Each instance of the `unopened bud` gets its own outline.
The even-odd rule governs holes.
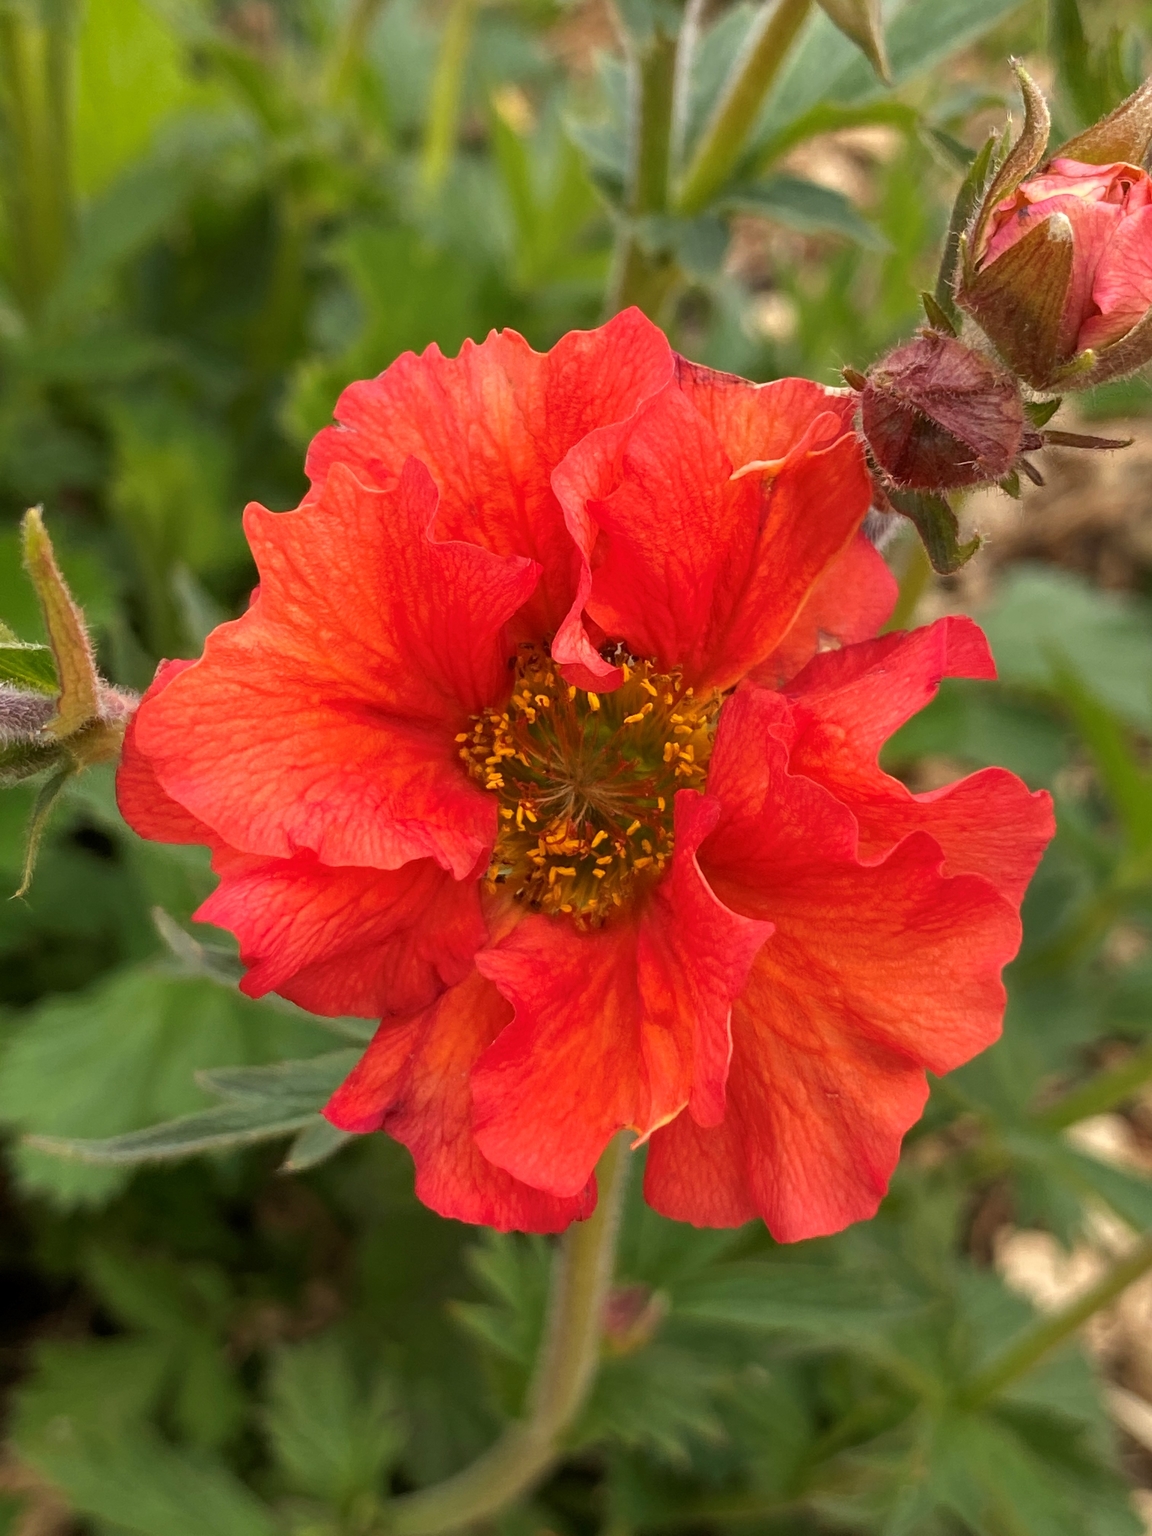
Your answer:
[[[875,464],[885,480],[898,489],[938,491],[1000,479],[1010,471],[1019,456],[1024,438],[1026,414],[1017,382],[984,355],[952,337],[928,329],[894,351],[868,371],[861,394],[861,430]]]
[[[1104,120],[1061,147],[1052,159],[1037,167],[1047,133],[1048,112],[1036,85],[1018,68],[1027,115],[1021,137],[984,197],[967,234],[955,300],[980,326],[1007,365],[1038,391],[1086,388],[1137,369],[1152,357],[1152,213],[1152,180],[1140,166],[1152,138],[1152,81],[1146,84]]]

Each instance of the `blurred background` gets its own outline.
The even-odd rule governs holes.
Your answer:
[[[110,679],[142,689],[160,657],[197,655],[206,631],[242,606],[254,577],[239,524],[246,500],[284,510],[302,496],[304,448],[349,380],[378,373],[401,351],[516,327],[539,349],[604,317],[632,242],[666,278],[651,306],[689,357],[762,380],[794,372],[833,384],[912,330],[934,276],[952,197],[982,137],[1017,107],[1006,59],[1018,54],[1051,96],[1058,140],[1089,124],[1152,69],[1152,4],[1128,0],[893,0],[883,8],[893,84],[884,86],[855,46],[813,9],[729,181],[689,217],[630,204],[621,25],[635,50],[686,17],[668,1],[492,0],[0,0],[0,617],[26,641],[44,638],[18,556],[17,517],[40,502]],[[630,1207],[605,1365],[566,1462],[538,1494],[499,1523],[508,1536],[744,1532],[910,1536],[1131,1536],[1152,1530],[1152,1278],[1091,1296],[1152,1222],[1152,393],[1140,378],[1083,397],[1058,423],[1110,420],[1136,444],[1118,455],[1046,454],[1045,487],[970,497],[962,516],[987,542],[958,577],[931,578],[912,541],[893,544],[902,625],[967,610],[987,626],[1003,683],[952,683],[889,746],[887,765],[918,790],[996,762],[1055,794],[1061,828],[1030,894],[1004,1042],[935,1089],[879,1218],[836,1239],[778,1249],[761,1228],[702,1234]],[[0,1532],[15,1536],[355,1536],[380,1530],[387,1494],[445,1475],[485,1446],[520,1404],[542,1319],[550,1246],[442,1222],[413,1201],[408,1154],[385,1139],[326,1136],[308,1094],[280,1100],[260,1066],[289,1057],[339,1077],[365,1028],[239,997],[224,937],[188,924],[212,880],[200,851],[141,843],[117,817],[109,774],[93,773],[57,809],[29,895],[0,902],[0,1120],[6,1128],[0,1233]],[[157,1167],[60,1159],[25,1138],[117,1136],[230,1097],[263,1106],[195,1160],[171,1139]],[[718,2],[687,7],[698,41],[677,152],[688,155],[757,8]],[[33,788],[0,796],[0,888],[17,889]],[[976,1392],[972,1372],[1009,1357],[1017,1339],[1040,1340]],[[1073,1335],[1067,1306],[1086,1293],[1087,1327]]]

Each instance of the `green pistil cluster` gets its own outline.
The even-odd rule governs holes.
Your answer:
[[[673,809],[676,790],[704,785],[720,697],[711,693],[699,699],[678,673],[658,674],[650,662],[616,657],[625,680],[614,693],[600,695],[567,684],[547,654],[534,646],[521,647],[512,695],[504,710],[486,709],[457,740],[470,775],[500,798],[500,828],[487,878],[491,887],[503,886],[534,910],[570,914],[583,925],[596,926],[663,871],[673,851]]]

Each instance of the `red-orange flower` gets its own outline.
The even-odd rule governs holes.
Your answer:
[[[869,501],[869,477],[850,424],[853,399],[796,379],[758,386],[685,363],[634,310],[541,356],[509,332],[446,359],[433,347],[348,390],[308,458],[313,490],[294,513],[246,512],[261,583],[248,613],[211,634],[201,661],[164,665],[133,723],[118,783],[124,815],[146,837],[209,843],[221,884],[197,915],[237,933],[251,995],[274,990],[317,1012],[384,1018],[374,1040],[325,1113],[349,1131],[384,1129],[412,1150],[420,1198],[446,1215],[505,1228],[556,1231],[592,1209],[596,1158],[622,1126],[649,1140],[646,1194],[658,1211],[708,1226],[762,1216],[782,1239],[827,1232],[873,1212],[926,1093],[925,1070],[948,1071],[995,1038],[1004,1004],[999,972],[1018,946],[1018,901],[1052,828],[1048,802],[999,769],[917,797],[877,768],[878,746],[949,674],[992,675],[981,634],[966,619],[870,641],[893,602],[891,576],[858,529]]]

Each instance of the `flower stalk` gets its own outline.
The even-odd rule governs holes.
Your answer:
[[[1046,1355],[1066,1341],[1094,1314],[1117,1299],[1125,1289],[1152,1267],[1152,1232],[1149,1232],[1091,1288],[1059,1311],[1038,1320],[995,1358],[973,1376],[959,1394],[958,1405],[969,1410],[981,1407],[1014,1381],[1028,1372]]]
[[[511,1425],[500,1440],[471,1465],[438,1485],[398,1498],[390,1508],[385,1529],[389,1536],[433,1536],[490,1518],[532,1487],[550,1468],[562,1448],[563,1438],[585,1401],[596,1375],[600,1352],[604,1306],[612,1276],[629,1158],[628,1135],[620,1134],[609,1145],[596,1168],[600,1199],[590,1218],[569,1228],[558,1246],[545,1335],[527,1401],[527,1416]]]

